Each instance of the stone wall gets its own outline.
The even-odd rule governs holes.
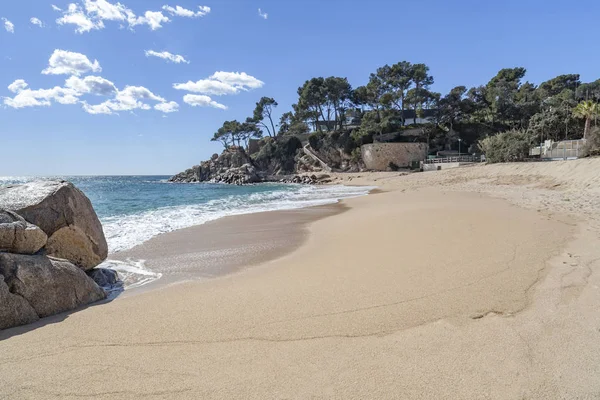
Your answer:
[[[390,162],[399,167],[408,167],[412,161],[423,161],[427,156],[428,148],[426,143],[374,143],[363,145],[361,149],[362,158],[367,169],[371,170],[384,171],[390,169]]]

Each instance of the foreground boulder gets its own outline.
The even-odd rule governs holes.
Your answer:
[[[0,188],[0,209],[10,210],[15,212],[21,216],[28,222],[39,227],[48,237],[45,249],[47,255],[68,260],[85,270],[91,269],[105,260],[108,254],[108,248],[101,224],[95,212],[89,199],[71,183],[64,181],[38,181],[20,185],[11,185]]]
[[[16,326],[33,322],[38,319],[74,309],[106,298],[106,292],[101,288],[79,268],[65,260],[55,259],[40,255],[21,255],[6,253],[0,253],[0,329]]]
[[[47,235],[38,227],[25,221],[21,216],[13,212],[5,210],[0,210],[0,251],[6,251],[21,254],[33,254],[37,252],[45,246],[47,241]]]
[[[35,322],[39,319],[38,315],[30,304],[22,297],[16,294],[11,293],[9,288],[2,275],[0,275],[0,330]]]

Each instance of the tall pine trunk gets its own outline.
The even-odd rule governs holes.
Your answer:
[[[404,93],[402,93],[401,96],[401,114],[402,126],[406,125],[405,124],[404,106]]]
[[[591,118],[589,117],[587,117],[585,122],[584,135],[583,139],[587,139],[587,136],[591,128]]]

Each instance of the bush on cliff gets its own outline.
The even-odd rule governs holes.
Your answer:
[[[264,144],[254,158],[255,163],[263,170],[267,170],[271,173],[278,171],[281,173],[293,173],[295,166],[295,157],[299,149],[302,149],[302,143],[296,136],[287,136],[285,137],[279,137],[277,141],[273,140],[265,140]]]
[[[320,147],[322,139],[324,138],[325,134],[321,132],[316,132],[309,135],[308,140],[310,146],[313,150],[318,151]]]
[[[583,150],[583,154],[585,157],[592,156],[600,156],[600,128],[596,127],[591,130],[589,134],[585,145]]]
[[[521,161],[527,158],[532,144],[532,138],[525,130],[510,130],[485,138],[479,142],[479,147],[486,157],[487,162],[491,163],[508,162]]]

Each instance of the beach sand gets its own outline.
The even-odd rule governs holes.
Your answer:
[[[263,258],[259,250],[247,266],[234,255],[212,272],[233,272],[221,277],[165,286],[120,297],[114,301],[0,333],[0,398],[74,398],[307,399],[600,399],[600,223],[600,159],[559,163],[482,166],[421,174],[375,173],[336,176],[338,183],[381,186],[383,193],[343,201],[344,212],[325,211],[330,215],[319,219],[299,211],[217,221],[209,228],[196,228],[164,235],[146,244],[145,257],[151,262],[187,276],[188,262],[210,269],[208,235],[218,243],[239,241],[249,247],[267,237],[278,238]]]
[[[144,290],[151,289],[175,282],[213,278],[236,272],[283,256],[297,249],[308,237],[308,224],[317,220],[343,212],[347,209],[343,204],[338,203],[308,208],[256,213],[226,217],[199,225],[175,231],[168,234],[158,236],[129,250],[109,255],[109,259],[125,262],[129,259],[138,260],[145,260],[145,266],[152,271],[163,274],[163,278]]]

